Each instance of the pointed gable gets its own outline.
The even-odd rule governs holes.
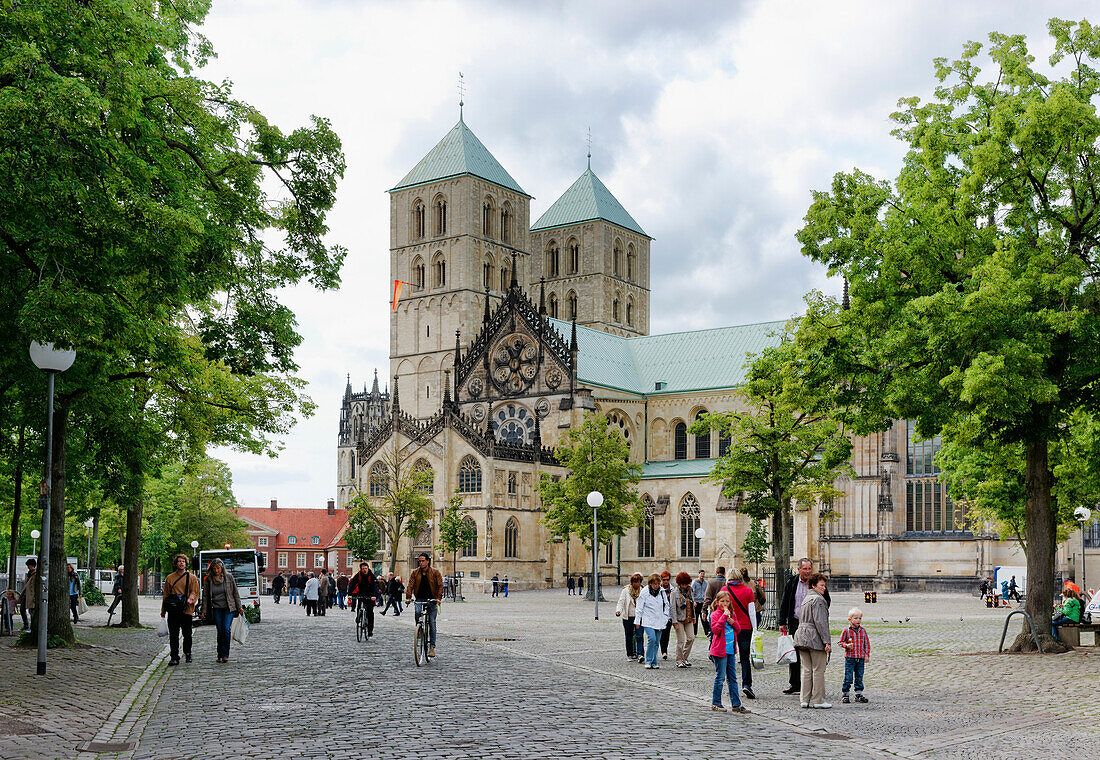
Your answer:
[[[530,197],[508,173],[461,119],[390,192],[417,185],[463,175],[472,175],[528,197]]]
[[[596,220],[603,220],[645,236],[649,237],[589,167],[531,227],[532,231],[565,226]]]

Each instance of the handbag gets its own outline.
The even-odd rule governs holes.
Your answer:
[[[83,596],[82,595],[78,597],[78,603],[77,607],[78,611],[78,614],[82,615],[86,613],[88,609],[88,607]]]
[[[186,608],[186,594],[173,593],[166,595],[165,602],[165,610],[172,613],[183,613]],[[181,577],[185,579],[185,592],[189,586],[190,576],[190,572]],[[174,582],[171,588],[174,588],[176,582]]]
[[[797,654],[795,650],[793,639],[790,635],[782,634],[778,637],[777,644],[777,655],[776,664],[793,664],[798,661]]]
[[[249,633],[249,624],[243,615],[237,615],[234,620],[231,627],[231,639],[241,644],[245,644]]]

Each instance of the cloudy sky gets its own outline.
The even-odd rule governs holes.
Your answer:
[[[903,151],[890,135],[889,116],[900,97],[930,92],[932,58],[956,56],[967,40],[986,40],[989,30],[1026,34],[1040,61],[1050,53],[1044,25],[1049,16],[1080,19],[1090,10],[1085,2],[894,2],[677,2],[580,0],[431,2],[344,0],[217,0],[203,30],[220,56],[203,73],[212,80],[231,79],[238,97],[254,105],[287,131],[305,123],[311,114],[327,116],[342,139],[348,167],[330,218],[331,240],[349,249],[339,292],[287,291],[282,299],[297,313],[304,342],[297,356],[318,412],[295,427],[277,461],[216,450],[233,468],[235,492],[243,504],[319,506],[335,494],[335,451],[339,405],[348,372],[357,388],[388,366],[388,190],[456,123],[458,71],[466,75],[465,121],[533,199],[533,220],[584,170],[586,129],[591,128],[594,170],[654,240],[652,247],[652,333],[788,318],[799,309],[803,293],[814,288],[836,293],[840,285],[801,255],[794,237],[814,189],[825,189],[834,173],[856,166],[884,178],[895,174]]]

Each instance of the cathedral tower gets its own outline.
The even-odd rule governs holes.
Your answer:
[[[438,412],[443,395],[444,372],[452,369],[457,330],[464,343],[480,332],[487,292],[498,298],[511,282],[513,259],[517,264],[519,282],[526,282],[527,246],[531,198],[498,162],[461,119],[391,191],[391,277],[406,283],[396,310],[391,313],[391,374],[399,378],[402,410],[420,418]]]
[[[647,335],[649,331],[650,269],[650,238],[594,173],[589,167],[536,222],[530,231],[531,271],[530,288],[545,278],[548,315],[564,320],[576,319],[578,324],[622,336]]]

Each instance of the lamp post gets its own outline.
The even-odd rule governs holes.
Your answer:
[[[91,571],[90,557],[91,531],[94,525],[94,518],[90,518],[83,523],[87,530],[87,540],[86,563],[86,568],[90,574]],[[96,581],[93,577],[93,583]]]
[[[1079,521],[1081,529],[1081,550],[1080,585],[1082,593],[1087,593],[1087,586],[1085,576],[1085,533],[1087,523],[1091,520],[1092,514],[1091,510],[1085,507],[1079,507],[1074,510],[1074,517]]]
[[[598,604],[600,592],[598,582],[598,543],[597,539],[598,533],[597,529],[598,509],[604,502],[604,496],[599,491],[593,491],[588,494],[586,499],[588,504],[593,510],[593,545],[592,549],[593,553],[592,557],[593,563],[592,586],[595,608],[595,620],[598,620]]]
[[[194,572],[198,572],[197,552],[199,544],[198,540],[193,540],[189,543],[193,550],[193,555],[192,568]]]
[[[35,529],[31,531],[32,542],[32,555],[37,556],[37,541],[41,534],[39,530]]]
[[[37,568],[36,579],[38,590],[36,606],[38,611],[37,651],[37,675],[45,675],[46,670],[48,608],[48,587],[50,556],[50,491],[52,483],[53,404],[55,375],[70,369],[75,359],[75,350],[56,350],[52,343],[31,342],[29,349],[30,357],[37,368],[46,371],[48,380],[48,426],[45,476],[40,493],[43,508],[42,527],[43,544],[42,556]]]

